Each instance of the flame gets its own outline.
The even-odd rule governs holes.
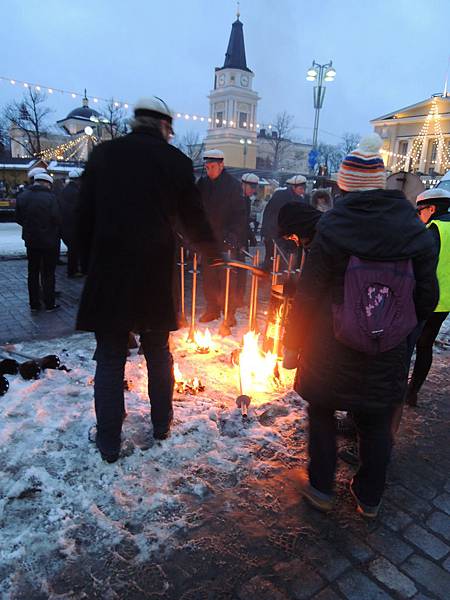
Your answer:
[[[264,353],[258,348],[259,335],[254,332],[248,332],[244,337],[243,347],[239,356],[239,363],[240,393],[251,396],[255,393],[268,391],[274,385],[275,381],[274,375],[277,364],[277,355],[271,352]]]
[[[280,337],[281,329],[281,324],[283,309],[283,305],[280,305],[275,315],[274,329],[273,352],[276,355],[278,355]]]
[[[200,392],[204,391],[205,387],[199,379],[200,378],[195,377],[189,380],[185,379],[182,373],[179,368],[178,363],[174,363],[174,370],[175,392],[182,394],[188,394],[195,395]]]
[[[198,330],[194,332],[194,340],[197,347],[197,351],[202,352],[208,352],[213,346],[212,337],[210,332],[208,327],[204,333]]]

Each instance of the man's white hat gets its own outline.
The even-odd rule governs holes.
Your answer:
[[[259,184],[259,178],[256,174],[250,173],[246,173],[242,175],[241,180],[242,182],[252,184]]]
[[[81,177],[83,173],[83,169],[79,168],[74,168],[69,171],[68,176],[71,179],[75,179]]]
[[[441,188],[437,187],[438,188],[433,188],[425,191],[418,195],[416,199],[416,204],[425,204],[432,203],[433,200],[438,201],[445,201],[450,202],[450,192],[447,191]]]
[[[35,176],[39,173],[47,173],[46,169],[41,167],[34,167],[28,171],[27,175],[29,179],[35,178]]]
[[[44,171],[45,172],[41,172],[34,175],[34,180],[35,182],[40,181],[46,181],[52,184],[53,184],[53,179],[51,175]]]
[[[159,119],[165,120],[172,124],[173,117],[173,113],[165,101],[158,97],[153,96],[151,97],[144,97],[139,99],[134,106],[134,114],[136,117],[141,116],[150,116]]]
[[[221,150],[217,149],[213,149],[209,150],[206,150],[203,155],[203,160],[206,161],[223,161],[224,159],[224,154]]]
[[[290,185],[304,185],[306,182],[307,181],[305,177],[301,175],[296,175],[286,180],[286,183]]]

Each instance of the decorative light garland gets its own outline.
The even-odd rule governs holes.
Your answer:
[[[91,137],[83,133],[82,135],[69,141],[54,147],[49,147],[38,153],[35,156],[40,158],[46,161],[49,160],[54,159],[63,160],[59,157],[64,157],[64,154],[71,149],[75,148],[74,154],[79,150],[79,146]]]

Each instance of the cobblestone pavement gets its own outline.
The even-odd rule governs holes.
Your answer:
[[[403,598],[445,600],[450,599],[450,455],[449,451],[450,383],[448,376],[450,351],[436,353],[433,368],[417,409],[406,409],[396,445],[383,507],[377,523],[367,523],[357,515],[347,486],[353,470],[343,462],[338,465],[336,509],[328,517],[315,512],[300,499],[289,470],[294,465],[280,463],[275,448],[267,451],[262,447],[260,459],[271,464],[266,474],[258,479],[251,476],[240,481],[214,481],[215,494],[192,506],[185,518],[187,526],[161,555],[144,558],[135,544],[126,540],[99,557],[90,555],[88,540],[79,559],[68,557],[66,567],[50,579],[48,591],[36,590],[31,573],[18,569],[15,590],[11,598],[18,600],[65,598],[199,600],[299,600],[311,598],[318,600],[378,600]],[[8,308],[2,311],[2,321],[13,320],[8,339],[2,331],[2,340],[19,340],[21,330],[26,338],[59,335],[72,331],[76,299],[82,282],[64,280],[64,267],[58,267],[58,285],[63,292],[61,317],[55,314],[32,317],[27,313],[25,261],[0,262],[3,303],[8,299]],[[300,431],[297,439],[291,439],[296,466],[305,462],[305,435]],[[340,443],[346,447],[353,442],[343,439]]]
[[[47,313],[43,311],[36,313],[31,313],[29,307],[27,283],[27,261],[22,259],[15,259],[11,260],[0,260],[0,298],[1,302],[0,321],[0,344],[37,339],[49,339],[53,337],[62,337],[73,333],[74,329],[77,306],[83,284],[84,279],[67,279],[65,265],[58,266],[56,272],[56,289],[62,293],[56,300],[62,307],[53,313]]]

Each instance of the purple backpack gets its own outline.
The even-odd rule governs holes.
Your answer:
[[[351,256],[345,273],[344,288],[344,300],[342,304],[332,304],[334,334],[336,339],[343,344],[361,352],[372,355],[387,351],[394,348],[407,338],[417,324],[417,319],[413,295],[415,287],[415,279],[411,259],[388,262],[368,261]]]

